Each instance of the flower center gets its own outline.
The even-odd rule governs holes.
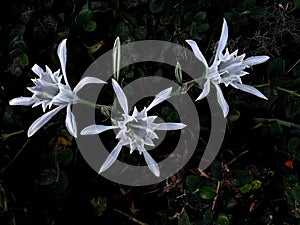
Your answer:
[[[131,121],[126,124],[127,129],[126,133],[133,141],[137,141],[139,142],[144,140],[144,139],[147,135],[147,122],[140,119],[136,119]]]

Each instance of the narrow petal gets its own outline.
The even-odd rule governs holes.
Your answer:
[[[156,124],[158,125],[156,129],[157,130],[178,130],[183,128],[187,126],[186,125],[181,123],[159,123],[161,124]]]
[[[222,53],[225,48],[228,38],[228,28],[226,20],[224,18],[223,23],[222,30],[220,39],[218,45],[215,58],[213,64],[218,61],[219,58]]]
[[[210,88],[210,81],[209,79],[204,83],[204,87],[202,91],[202,92],[196,100],[196,101],[200,100],[204,98],[209,94]]]
[[[19,97],[12,99],[9,101],[9,105],[22,105],[27,106],[31,105],[35,103],[35,100],[31,97]]]
[[[128,115],[128,105],[127,98],[121,87],[119,85],[114,79],[112,79],[112,83],[114,91],[115,92],[120,105],[122,108],[125,114]]]
[[[69,132],[73,137],[77,138],[77,127],[74,114],[72,113],[71,108],[71,104],[68,104],[67,109],[66,121],[64,122],[66,122],[66,126]]]
[[[82,89],[82,87],[88,84],[95,83],[99,84],[103,83],[107,83],[106,82],[100,79],[93,77],[84,77],[83,79],[79,81],[79,82],[75,87],[73,90],[73,91],[76,95],[78,91]]]
[[[143,150],[143,154],[146,162],[149,168],[155,176],[159,177],[160,175],[160,171],[158,165],[155,161],[146,150],[144,152]]]
[[[122,148],[122,146],[119,142],[109,155],[101,167],[99,171],[99,173],[100,173],[108,169],[116,160]]]
[[[28,130],[27,134],[28,136],[29,137],[33,135],[35,133],[44,125],[56,114],[63,108],[66,106],[59,106],[43,115],[33,122],[33,123]]]
[[[146,109],[146,111],[148,111],[155,106],[162,102],[171,97],[172,87],[171,87],[169,88],[168,88],[160,92],[156,95],[154,99],[151,103]]]
[[[66,68],[67,54],[66,43],[67,39],[65,39],[59,44],[57,52],[60,62],[63,75],[66,85],[68,85],[69,87],[69,85],[66,74]]]
[[[270,57],[268,56],[254,56],[252,57],[246,58],[244,62],[247,66],[251,66],[263,63],[267,61]]]
[[[204,63],[205,67],[208,68],[208,66],[207,62],[205,58],[201,52],[196,42],[192,40],[187,40],[185,41],[189,44],[193,51],[195,56],[203,63]]]
[[[83,135],[89,135],[98,134],[103,132],[107,130],[118,128],[118,126],[113,126],[97,125],[91,125],[87,127],[82,130],[80,134]]]
[[[215,86],[217,91],[217,100],[223,112],[224,117],[226,117],[229,111],[229,106],[226,101],[224,97],[221,89],[218,84],[214,83]]]
[[[268,100],[266,96],[261,93],[260,91],[253,87],[248,85],[238,83],[234,83],[234,86],[239,89],[246,92],[250,93],[258,97],[263,98],[263,99]]]
[[[119,37],[117,37],[114,43],[113,52],[113,69],[114,77],[118,82],[119,78],[120,62],[120,56],[121,58],[120,53],[121,55],[120,50],[120,42]]]
[[[44,71],[41,67],[36,64],[30,69],[34,72],[34,73],[40,77],[41,77],[41,76],[44,72]]]

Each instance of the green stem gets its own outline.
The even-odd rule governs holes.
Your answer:
[[[285,121],[277,119],[273,119],[261,118],[254,118],[254,121],[260,123],[265,123],[276,122],[280,125],[292,128],[300,129],[300,125]]]
[[[296,97],[300,97],[300,93],[299,95],[296,91],[289,90],[281,87],[276,87],[276,89],[287,93],[293,95],[298,96]]]

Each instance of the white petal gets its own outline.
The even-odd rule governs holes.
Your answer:
[[[22,105],[27,106],[31,105],[35,103],[35,100],[31,97],[19,97],[12,99],[9,101],[9,105]]]
[[[69,85],[66,74],[66,68],[67,54],[66,43],[67,39],[65,39],[59,44],[57,52],[60,62],[62,71],[66,85],[68,85],[69,87]]]
[[[214,83],[215,86],[217,91],[217,100],[223,112],[224,117],[226,117],[229,111],[229,106],[226,101],[224,97],[221,89],[218,84]]]
[[[158,125],[156,129],[157,130],[178,130],[183,128],[187,126],[186,125],[181,123],[159,123],[161,124],[156,124]]]
[[[205,58],[201,52],[198,46],[195,41],[191,40],[187,40],[185,41],[189,44],[193,51],[195,56],[204,64],[207,69],[208,67],[208,66],[207,62]]]
[[[36,64],[30,69],[34,72],[34,73],[40,77],[41,77],[41,76],[44,72],[44,71],[41,67]]]
[[[234,86],[239,89],[246,92],[250,93],[258,97],[262,98],[266,100],[268,100],[266,96],[261,93],[260,91],[253,87],[248,85],[236,83],[234,83]]]
[[[244,62],[247,66],[251,66],[263,63],[267,61],[270,57],[268,56],[254,56],[252,57],[246,58]]]
[[[77,138],[77,127],[74,114],[72,113],[71,109],[71,105],[70,103],[67,107],[67,112],[66,119],[65,123],[66,121],[66,126],[69,132],[73,137]]]
[[[33,122],[33,123],[28,130],[27,134],[28,136],[29,137],[33,135],[35,133],[45,124],[56,114],[63,108],[66,106],[59,106],[43,115]]]
[[[118,128],[118,126],[113,126],[97,125],[91,125],[87,127],[82,130],[80,134],[83,135],[89,135],[98,134],[103,132],[107,130]]]
[[[122,148],[122,146],[119,142],[109,155],[101,167],[99,171],[99,173],[100,173],[108,169],[116,160]]]
[[[46,67],[46,72],[50,75],[52,75],[52,71],[46,64],[45,69]]]
[[[120,105],[122,108],[125,114],[128,115],[128,104],[126,96],[122,89],[117,82],[113,79],[112,78],[112,83],[114,91],[115,92]]]
[[[114,76],[117,81],[119,80],[120,61],[120,42],[119,37],[117,37],[114,43],[113,52],[113,70]]]
[[[159,177],[160,175],[160,171],[158,165],[155,161],[146,150],[142,152],[144,153],[143,154],[146,162],[149,168],[153,173],[155,176]]]
[[[168,88],[160,92],[156,95],[154,99],[151,103],[147,108],[146,111],[148,111],[155,106],[167,99],[171,97],[172,87],[171,87],[169,88]]]
[[[196,100],[197,101],[202,99],[208,95],[210,90],[210,81],[209,79],[204,83],[204,87],[202,91],[202,92]]]
[[[215,58],[214,61],[214,63],[218,60],[224,49],[226,45],[228,38],[228,28],[226,20],[224,18],[223,23],[222,30],[220,39],[218,45]]]
[[[106,83],[106,82],[100,79],[93,77],[84,77],[83,79],[79,81],[79,82],[75,87],[73,91],[76,95],[78,91],[82,89],[82,87],[86,85],[87,84],[95,83],[99,84],[102,83]]]

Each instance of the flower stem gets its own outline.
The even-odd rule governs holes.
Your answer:
[[[300,97],[300,93],[299,95],[296,91],[289,90],[281,87],[276,87],[276,89],[290,94],[292,95],[296,95],[294,96]]]
[[[111,107],[109,106],[97,104],[91,102],[83,99],[78,99],[77,102],[78,103],[94,108],[100,110],[102,114],[108,117],[110,116]]]

